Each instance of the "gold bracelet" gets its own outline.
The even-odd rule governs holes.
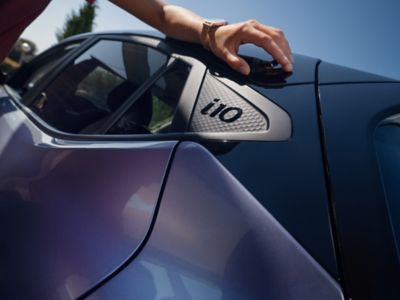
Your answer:
[[[215,30],[220,27],[229,24],[225,21],[216,21],[204,20],[200,38],[201,43],[206,50],[210,50],[210,32]]]

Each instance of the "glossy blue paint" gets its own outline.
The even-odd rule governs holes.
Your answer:
[[[57,140],[43,133],[35,126],[25,116],[1,90],[0,95],[0,278],[0,299],[72,299],[76,297],[113,270],[135,251],[148,231],[168,161],[175,142],[134,142],[108,143],[78,142]]]
[[[335,206],[337,235],[341,248],[344,282],[349,299],[400,299],[400,261],[397,255],[393,229],[389,216],[388,208],[385,198],[385,193],[380,176],[378,162],[374,145],[374,134],[380,122],[387,118],[400,113],[400,83],[366,83],[362,84],[343,84],[324,86],[320,86],[321,109],[326,145],[332,191],[332,200]]]
[[[318,83],[322,85],[325,84],[343,83],[378,82],[394,82],[397,80],[390,78],[386,77],[361,71],[338,65],[326,62],[322,62],[319,67],[319,74]]]
[[[181,299],[217,300],[297,299],[343,299],[340,287],[320,266],[229,172],[204,148],[195,143],[185,142],[180,145],[174,157],[154,229],[145,248],[129,266],[93,295],[90,299],[137,299],[150,300]]]
[[[274,142],[268,141],[255,143],[246,141],[241,142],[225,153],[216,155],[218,159],[280,223],[331,275],[338,279],[339,275],[334,249],[333,238],[329,213],[329,202],[324,174],[324,163],[321,151],[321,144],[318,126],[318,115],[315,94],[315,85],[292,86],[279,89],[252,87],[290,114],[293,131],[291,138],[284,142]]]

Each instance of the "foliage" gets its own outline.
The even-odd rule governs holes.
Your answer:
[[[77,89],[76,95],[83,97],[91,101],[95,105],[99,108],[106,110],[108,110],[107,97],[111,90],[119,84],[123,82],[123,79],[108,71],[100,67],[97,67],[87,76],[80,83]]]
[[[96,15],[96,11],[98,8],[97,4],[90,5],[85,2],[80,8],[77,13],[74,9],[67,17],[64,25],[62,29],[58,29],[56,33],[56,37],[58,41],[60,41],[70,36],[82,33],[90,32],[93,30],[94,22]]]
[[[0,67],[0,71],[4,73],[9,73],[19,68],[22,63],[30,61],[34,57],[36,52],[37,52],[37,48],[36,44],[32,41],[24,38],[20,38],[14,45],[9,54],[1,64]],[[23,51],[22,44],[29,44],[30,49]]]

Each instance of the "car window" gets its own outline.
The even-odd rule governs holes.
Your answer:
[[[29,90],[33,88],[38,82],[60,62],[63,57],[73,49],[74,49],[81,44],[79,43],[72,43],[63,48],[62,51],[57,52],[56,54],[48,58],[47,62],[42,65],[32,72],[31,76],[28,78],[24,85],[23,92],[24,93]]]
[[[190,66],[178,60],[161,78],[137,99],[133,103],[127,111],[108,132],[108,134],[146,134],[165,133],[170,132],[170,128],[172,123],[181,94],[190,71]]]
[[[105,121],[110,116],[147,80],[158,70],[166,64],[168,57],[159,51],[142,45],[129,42],[101,40],[77,58],[47,86],[32,104],[31,109],[48,124],[59,130],[69,133],[90,133],[91,129]]]
[[[394,124],[385,124],[379,127],[378,128],[375,133],[375,144],[377,152],[382,180],[388,209],[393,231],[395,237],[397,248],[397,253],[400,259],[400,257],[400,192],[400,124]]]
[[[47,52],[43,53],[30,62],[25,64],[10,77],[8,84],[14,88],[21,96],[25,95],[27,92],[37,85],[38,82],[47,74],[61,61],[64,56],[81,44],[82,40],[71,42],[56,49],[52,49]]]

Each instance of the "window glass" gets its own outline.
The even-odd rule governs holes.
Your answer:
[[[97,107],[106,110],[108,109],[107,97],[111,90],[120,84],[124,82],[124,79],[112,73],[100,66],[97,66],[94,70],[87,75],[78,85],[76,90],[75,95],[88,99]]]
[[[67,53],[79,46],[84,40],[81,40],[75,40],[66,44],[61,44],[54,47],[50,49],[39,55],[29,62],[22,65],[19,69],[15,71],[10,74],[7,80],[7,84],[15,90],[20,96],[24,96],[26,94],[35,87],[42,78],[46,78],[46,76],[54,67],[60,63]]]
[[[41,94],[32,104],[32,110],[49,124],[59,130],[70,133],[95,133],[113,112],[117,110],[122,104],[127,99],[148,79],[167,62],[167,56],[151,48],[142,45],[126,42],[105,40],[98,43],[81,55],[56,78]]]
[[[386,124],[378,128],[375,134],[375,144],[377,151],[378,158],[380,166],[381,175],[385,192],[385,196],[393,230],[396,242],[398,256],[400,257],[399,244],[400,246],[400,168],[400,124],[396,124]]]
[[[170,132],[170,128],[181,94],[190,71],[190,66],[178,60],[151,88],[142,94],[139,98],[134,101],[128,110],[108,132],[108,134],[118,134],[165,133]]]
[[[68,45],[47,59],[46,63],[42,64],[36,69],[34,69],[29,77],[24,84],[21,90],[20,89],[20,94],[23,95],[31,89],[36,86],[39,81],[55,67],[68,52],[80,45],[80,43],[74,43]]]

